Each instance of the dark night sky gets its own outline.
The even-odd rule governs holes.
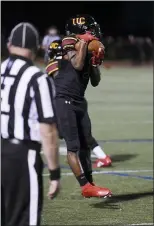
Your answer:
[[[28,22],[32,22],[39,30],[42,36],[44,33],[46,28],[51,25],[55,25],[59,28],[61,33],[64,33],[65,22],[70,16],[81,13],[88,14],[92,15],[97,21],[101,25],[101,29],[104,35],[123,35],[134,34],[140,36],[152,36],[153,22],[153,2],[114,2],[51,2],[53,1],[47,2],[44,1],[40,2],[7,2],[2,1],[1,4],[2,31],[4,31],[7,37],[10,31],[17,23],[25,21]]]

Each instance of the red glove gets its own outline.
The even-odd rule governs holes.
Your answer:
[[[94,51],[92,52],[92,56],[91,61],[92,59],[92,65],[94,66],[101,65],[104,58],[104,49],[100,48],[100,51],[99,49],[98,53]]]
[[[86,34],[80,35],[76,35],[76,37],[80,39],[86,41],[84,42],[89,42],[93,40],[97,40],[99,39],[95,37],[89,32],[84,33]]]

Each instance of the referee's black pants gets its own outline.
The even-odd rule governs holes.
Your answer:
[[[1,226],[23,226],[40,225],[40,220],[42,208],[43,192],[42,174],[43,168],[43,163],[40,154],[41,145],[36,142],[26,142],[15,140],[6,140],[2,139],[1,150],[1,173],[2,207],[2,222]]]

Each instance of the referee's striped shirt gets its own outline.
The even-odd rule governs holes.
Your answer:
[[[12,55],[1,64],[1,137],[5,139],[10,139],[15,138],[21,140],[28,140],[41,142],[40,141],[39,123],[53,123],[55,119],[54,118],[54,111],[52,103],[52,95],[54,90],[54,85],[52,86],[50,81],[48,80],[48,76],[42,72],[41,72],[39,68],[33,65],[32,61],[20,56]]]

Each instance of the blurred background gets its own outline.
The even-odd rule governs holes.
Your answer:
[[[153,182],[154,178],[153,173],[153,67],[152,63],[153,43],[153,2],[128,2],[124,1],[114,2],[44,2],[46,1],[38,2],[5,2],[1,2],[2,7],[1,18],[2,27],[1,32],[1,52],[3,57],[7,57],[6,43],[11,30],[18,22],[31,22],[38,28],[41,38],[41,49],[39,52],[38,66],[43,69],[45,68],[46,56],[45,51],[50,42],[55,39],[64,37],[65,31],[65,25],[66,21],[70,16],[82,13],[92,15],[100,25],[103,35],[103,42],[106,48],[105,60],[101,69],[101,81],[98,87],[94,88],[89,85],[85,95],[89,103],[88,109],[92,124],[93,135],[104,149],[107,154],[111,156],[113,163],[110,168],[93,169],[95,173],[93,178],[97,184],[111,189],[113,193],[113,198],[108,200],[94,199],[86,200],[81,197],[79,187],[66,162],[66,148],[64,142],[60,142],[60,158],[62,173],[62,189],[60,195],[54,200],[48,200],[46,196],[48,187],[48,171],[45,164],[44,175],[45,196],[44,205],[44,210],[42,220],[42,225],[138,225],[153,225]],[[92,155],[92,161],[96,157]]]
[[[65,25],[66,21],[70,16],[82,13],[92,15],[100,25],[103,35],[103,42],[106,48],[106,53],[105,60],[130,60],[134,64],[149,63],[152,59],[153,35],[153,25],[152,27],[153,19],[152,14],[153,6],[153,2],[77,2],[23,2],[2,2],[2,12],[1,16],[2,18],[1,41],[1,50],[3,56],[7,55],[6,42],[11,29],[18,23],[22,21],[32,22],[38,29],[40,33],[42,48],[38,55],[43,58],[45,46],[43,44],[43,42],[45,35],[50,34],[51,28],[58,30],[53,33],[52,36],[57,36],[56,32],[61,38],[65,33]]]

